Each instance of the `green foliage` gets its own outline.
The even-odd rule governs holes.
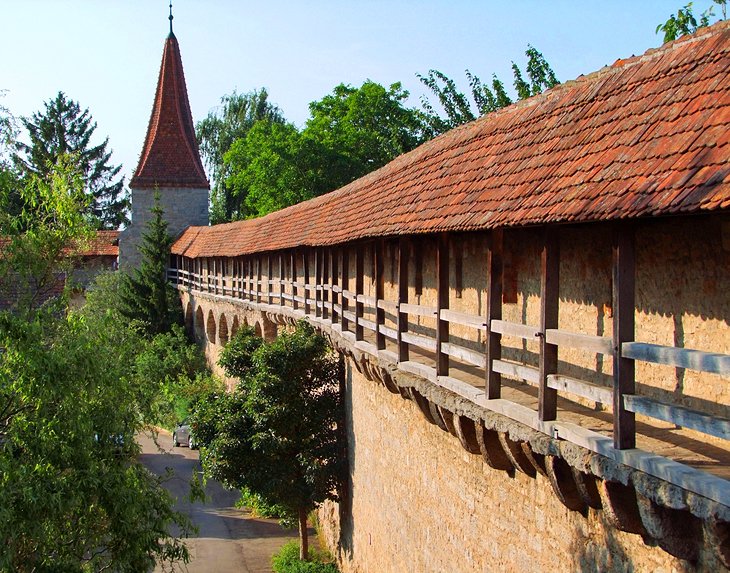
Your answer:
[[[242,94],[234,93],[221,97],[221,106],[196,125],[196,134],[202,158],[210,171],[213,181],[210,216],[212,224],[239,219],[247,216],[247,209],[243,202],[246,197],[236,193],[229,187],[228,178],[230,173],[228,164],[224,162],[224,157],[235,141],[244,139],[249,130],[258,122],[266,124],[284,124],[284,118],[278,107],[268,101],[268,94],[265,88]]]
[[[367,80],[359,89],[343,84],[337,86],[330,95],[310,104],[311,117],[301,131],[291,124],[280,121],[261,120],[254,123],[243,136],[237,139],[223,156],[227,189],[237,207],[236,218],[261,216],[341,187],[417,146],[423,139],[418,112],[403,105],[409,94],[397,83],[387,88]]]
[[[248,508],[254,517],[273,518],[279,519],[282,526],[289,529],[297,526],[296,520],[286,517],[287,512],[282,506],[268,503],[263,497],[246,488],[241,489],[241,496],[236,503],[236,507],[243,508]]]
[[[319,191],[315,171],[309,168],[309,164],[318,160],[319,153],[314,145],[306,146],[298,130],[291,124],[259,121],[249,130],[245,137],[236,141],[225,156],[224,162],[230,174],[226,182],[239,205],[238,214],[241,218],[261,216],[311,198]]]
[[[306,514],[325,499],[337,499],[336,490],[344,468],[339,429],[342,412],[342,404],[339,391],[340,362],[328,348],[324,338],[316,334],[309,324],[300,321],[294,333],[284,333],[271,343],[259,346],[250,357],[244,357],[242,362],[254,365],[233,393],[213,397],[200,403],[194,413],[193,419],[203,454],[203,466],[206,474],[230,487],[247,488],[262,498],[266,504],[281,506],[285,517],[299,520],[303,547],[306,547]]]
[[[137,401],[138,381],[128,374],[128,365],[134,354],[134,339],[119,338],[119,330],[111,316],[89,318],[72,313],[63,318],[42,308],[31,319],[8,313],[0,313],[0,391],[2,449],[0,453],[0,536],[5,541],[0,548],[0,570],[28,571],[39,570],[97,571],[112,565],[115,571],[149,570],[156,559],[175,559],[187,557],[184,547],[166,533],[169,523],[178,522],[186,532],[188,520],[172,511],[172,500],[155,477],[134,460],[139,450],[133,438],[141,423]]]
[[[155,203],[151,211],[153,215],[142,238],[140,249],[142,260],[140,267],[133,270],[131,274],[124,275],[119,291],[122,314],[129,319],[137,321],[148,336],[169,332],[174,324],[182,324],[182,309],[178,293],[168,281],[166,276],[171,246],[173,241],[167,231],[167,224],[164,218],[164,212],[160,204],[159,194],[155,194]]]
[[[339,573],[337,566],[332,563],[326,562],[326,555],[315,550],[309,550],[309,561],[300,560],[300,549],[299,544],[295,541],[290,541],[281,548],[272,558],[272,568],[275,573]]]
[[[689,2],[688,4],[678,10],[676,15],[672,14],[666,22],[657,26],[656,33],[663,32],[663,43],[675,40],[682,36],[695,33],[698,29],[709,26],[714,15],[714,7],[712,6],[702,13],[698,22],[693,13],[693,3]],[[727,0],[713,0],[714,4],[720,6],[722,11],[722,19],[726,19]]]
[[[253,357],[254,353],[264,342],[262,338],[256,335],[254,327],[245,325],[237,331],[235,335],[225,346],[221,352],[219,358],[218,363],[229,377],[242,379],[249,375],[252,371],[253,365]]]
[[[72,267],[74,246],[81,248],[90,235],[90,231],[81,213],[86,201],[81,180],[66,156],[61,156],[45,178],[31,176],[19,187],[0,186],[0,234],[3,238],[0,260],[0,296],[12,301],[14,311],[19,313],[35,311],[39,306],[58,296],[64,275]],[[25,207],[18,213],[14,213],[11,207],[16,193],[20,194]]]
[[[118,178],[121,166],[110,166],[111,151],[107,151],[108,138],[98,145],[92,145],[91,139],[97,126],[92,120],[88,108],[82,111],[78,103],[67,98],[63,92],[59,92],[55,98],[44,103],[45,111],[34,113],[32,117],[21,119],[30,140],[30,145],[18,141],[14,161],[17,168],[25,177],[34,176],[45,180],[51,172],[51,168],[58,163],[60,157],[65,156],[72,158],[74,168],[84,182],[84,191],[88,198],[87,206],[83,211],[91,223],[98,228],[115,229],[128,221],[127,214],[130,204],[124,190],[124,178]],[[14,202],[15,208],[22,208],[24,202],[22,196]]]
[[[430,70],[426,76],[416,74],[420,81],[434,93],[446,116],[438,113],[427,97],[423,96],[421,102],[423,110],[420,114],[425,134],[430,138],[496,110],[507,106],[512,103],[503,83],[496,75],[492,75],[491,88],[483,83],[479,77],[466,70],[472,100],[458,88],[453,80],[438,70]],[[526,99],[554,86],[559,83],[552,69],[541,53],[529,44],[525,54],[528,58],[524,74],[515,62],[512,62],[515,89],[518,99]]]

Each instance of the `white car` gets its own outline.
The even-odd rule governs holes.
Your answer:
[[[191,430],[190,424],[187,420],[181,421],[183,422],[178,423],[172,435],[173,447],[186,446],[192,449],[197,449],[197,444]]]

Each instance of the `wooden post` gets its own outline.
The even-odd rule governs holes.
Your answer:
[[[320,300],[322,305],[321,316],[325,319],[333,320],[330,306],[330,299],[333,295],[332,290],[332,283],[330,270],[332,249],[322,247],[320,251],[321,281],[322,288],[320,296]]]
[[[342,312],[340,317],[341,321],[341,330],[343,333],[349,330],[349,322],[344,312],[349,309],[349,302],[345,295],[344,291],[349,289],[349,268],[348,247],[343,245],[341,252],[342,280],[341,292],[340,296]]]
[[[375,307],[376,341],[376,346],[378,350],[384,350],[386,347],[385,335],[382,333],[380,327],[385,323],[385,311],[377,304],[384,299],[384,248],[384,243],[383,239],[377,239],[374,244],[374,255],[375,295],[376,303]]]
[[[290,260],[291,268],[291,277],[292,293],[291,291],[292,299],[292,308],[296,310],[298,307],[298,302],[296,298],[298,294],[298,290],[296,285],[297,281],[296,253],[294,249],[291,252]]]
[[[284,283],[284,253],[280,251],[279,256],[279,302],[282,307],[285,303],[284,294],[285,290]]]
[[[496,229],[490,232],[487,254],[487,284],[486,319],[487,326],[486,343],[486,378],[485,391],[488,399],[499,399],[501,395],[501,374],[493,369],[493,360],[501,360],[501,334],[491,330],[491,320],[501,320],[502,316],[503,249],[503,229]]]
[[[625,394],[635,394],[635,365],[634,360],[622,357],[622,343],[635,340],[635,246],[634,227],[630,224],[617,224],[614,229],[613,256],[613,343],[614,347],[613,368],[614,389],[613,396],[614,428],[613,433],[615,449],[629,449],[635,447],[635,414],[626,410],[623,398]]]
[[[356,319],[355,330],[355,337],[358,342],[364,339],[364,330],[360,320],[364,314],[364,304],[357,299],[358,296],[363,294],[364,257],[364,246],[361,242],[355,246],[356,262],[355,291],[355,315]]]
[[[304,286],[303,290],[304,304],[303,303],[305,316],[310,314],[309,293],[309,269],[308,252],[306,248],[302,250],[302,270],[303,276],[302,278]]]
[[[436,339],[436,372],[438,376],[449,376],[449,355],[443,351],[443,345],[449,342],[449,321],[441,319],[441,309],[449,309],[449,288],[450,290],[449,253],[450,243],[448,234],[442,232],[437,239],[437,258],[436,262],[437,296]]]
[[[547,386],[547,376],[557,373],[558,346],[547,343],[545,333],[547,329],[558,329],[559,283],[559,239],[556,228],[546,227],[541,255],[541,300],[539,386],[538,392],[539,400],[539,420],[544,421],[555,420],[557,415],[557,391]]]
[[[314,294],[315,316],[319,318],[322,317],[323,306],[322,301],[324,292],[323,288],[323,274],[322,253],[321,249],[314,247],[314,259],[315,275]]]
[[[335,323],[339,317],[336,313],[334,306],[337,299],[337,294],[333,288],[338,284],[338,276],[337,253],[333,247],[329,247],[327,251],[329,259],[330,268],[329,273],[331,279],[330,282],[331,289],[329,294],[330,308],[330,318],[333,323]]]
[[[273,302],[272,291],[272,266],[273,268],[272,261],[272,256],[270,253],[267,257],[267,302],[270,306]]]
[[[256,259],[257,266],[256,283],[256,300],[257,304],[261,304],[262,284],[262,263],[261,256],[257,256]]]
[[[408,303],[408,266],[410,250],[410,240],[406,237],[400,237],[398,245],[398,296],[397,329],[398,362],[404,362],[409,360],[409,344],[402,339],[402,334],[408,331],[408,314],[401,311],[401,305]]]

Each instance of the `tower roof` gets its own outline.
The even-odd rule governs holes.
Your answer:
[[[171,31],[165,43],[156,93],[144,146],[140,158],[138,166],[130,182],[130,188],[210,188],[204,171],[195,137],[194,127],[189,103],[178,41]]]

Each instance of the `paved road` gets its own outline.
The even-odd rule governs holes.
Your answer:
[[[173,478],[167,482],[166,487],[177,499],[177,509],[189,515],[199,530],[198,537],[186,540],[192,559],[186,568],[183,564],[178,566],[179,570],[195,573],[224,573],[228,572],[259,573],[271,571],[270,561],[272,555],[287,541],[296,536],[296,531],[283,530],[275,520],[254,518],[247,512],[233,507],[238,497],[237,493],[227,491],[216,482],[208,482],[206,490],[207,495],[205,504],[198,502],[192,504],[186,499],[189,491],[189,480],[194,470],[199,469],[198,452],[184,447],[173,448],[170,435],[161,432],[158,437],[159,448],[148,434],[139,435],[138,440],[142,448],[140,459],[148,469],[160,475],[165,474],[165,467],[171,467],[175,473]]]

